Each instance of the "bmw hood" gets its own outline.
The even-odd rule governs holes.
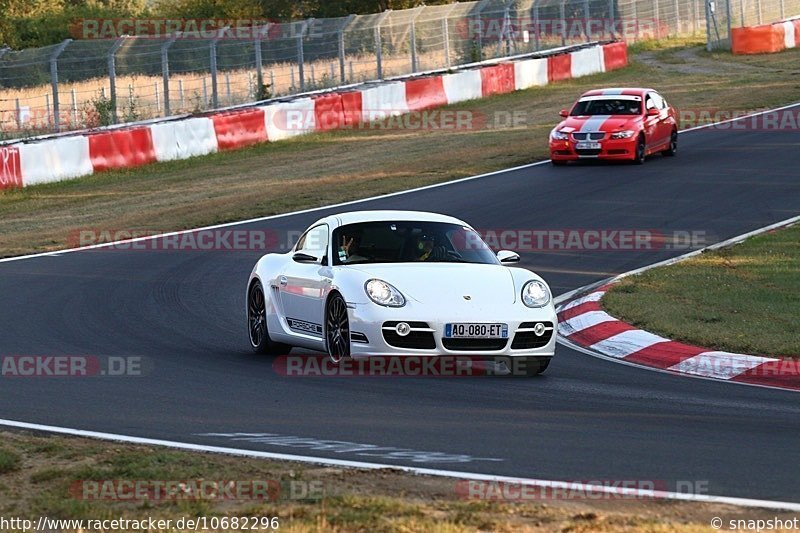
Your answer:
[[[517,298],[514,280],[509,269],[501,265],[450,263],[411,264],[396,264],[366,265],[351,267],[365,274],[365,280],[376,278],[390,283],[408,298],[424,304],[433,305],[463,305],[468,301],[480,307],[513,304]]]
[[[592,116],[570,116],[559,124],[556,128],[557,131],[561,131],[569,133],[574,132],[585,132],[596,131],[611,132],[629,129],[633,129],[637,121],[641,119],[641,116],[612,115],[594,115]]]

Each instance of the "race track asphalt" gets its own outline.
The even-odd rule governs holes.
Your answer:
[[[271,359],[250,353],[243,310],[245,283],[259,252],[140,251],[94,250],[0,263],[0,355],[53,355],[142,356],[150,370],[142,377],[50,378],[0,378],[0,418],[158,439],[362,461],[560,480],[655,480],[673,490],[679,481],[706,482],[710,494],[800,502],[798,437],[800,433],[800,397],[793,393],[669,375],[603,361],[561,346],[546,375],[535,379],[474,378],[287,378],[273,372]],[[644,166],[585,164],[556,169],[546,164],[397,196],[367,201],[331,211],[383,208],[437,211],[461,217],[479,229],[650,229],[668,234],[674,231],[704,232],[713,243],[800,214],[800,132],[739,131],[723,127],[682,133],[677,158],[651,157]],[[540,272],[557,295],[608,276],[678,255],[686,250],[654,249],[523,253],[523,265]],[[205,433],[267,434],[376,445],[387,449],[346,451],[304,441],[235,440]],[[233,229],[299,231],[331,209],[244,224]]]

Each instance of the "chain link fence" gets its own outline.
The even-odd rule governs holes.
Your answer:
[[[312,19],[286,23],[267,23],[244,32],[221,28],[202,38],[179,33],[163,36],[121,36],[116,38],[67,40],[57,45],[20,51],[0,50],[0,136],[8,138],[100,126],[202,111],[304,92],[439,69],[446,69],[479,61],[596,40],[617,38],[632,41],[707,33],[721,43],[727,38],[728,22],[753,24],[800,12],[800,0],[726,0],[723,20],[715,0],[482,0],[328,19]]]
[[[760,25],[800,17],[800,0],[706,0],[705,8],[708,22],[707,33],[708,49],[730,49],[730,36],[731,28]]]

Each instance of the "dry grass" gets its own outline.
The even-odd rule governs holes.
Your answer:
[[[39,516],[64,519],[162,518],[176,520],[181,517],[214,516],[240,517],[279,516],[281,531],[301,532],[356,531],[423,531],[456,532],[476,531],[539,532],[562,531],[585,532],[706,532],[712,516],[726,519],[792,518],[785,513],[707,504],[695,504],[646,499],[586,499],[518,501],[465,500],[456,492],[456,479],[406,475],[392,470],[369,471],[337,469],[281,462],[178,451],[65,437],[4,431],[0,433],[3,445],[16,450],[18,467],[0,473],[0,516],[35,519]],[[273,481],[285,489],[292,483],[321,491],[322,498],[299,500],[286,497],[288,490],[281,490],[281,497],[265,501],[241,500],[127,501],[91,501],[83,498],[78,484],[81,480],[158,481],[199,479],[234,481]]]

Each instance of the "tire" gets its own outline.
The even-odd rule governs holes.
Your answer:
[[[248,291],[247,304],[248,326],[249,338],[251,347],[255,353],[265,355],[272,355],[287,354],[292,349],[289,345],[273,342],[270,337],[267,326],[266,317],[266,309],[263,288],[260,282],[255,280]]]
[[[670,144],[668,149],[661,152],[665,156],[672,157],[676,155],[678,147],[678,134],[676,130],[673,130],[671,134],[670,140]]]
[[[640,165],[644,164],[646,157],[646,143],[644,135],[640,135],[637,142],[636,148],[636,152],[633,160],[634,164]]]
[[[325,311],[325,332],[326,350],[330,359],[334,364],[338,364],[343,358],[350,356],[350,333],[348,312],[345,301],[339,293],[333,293],[328,300]]]

